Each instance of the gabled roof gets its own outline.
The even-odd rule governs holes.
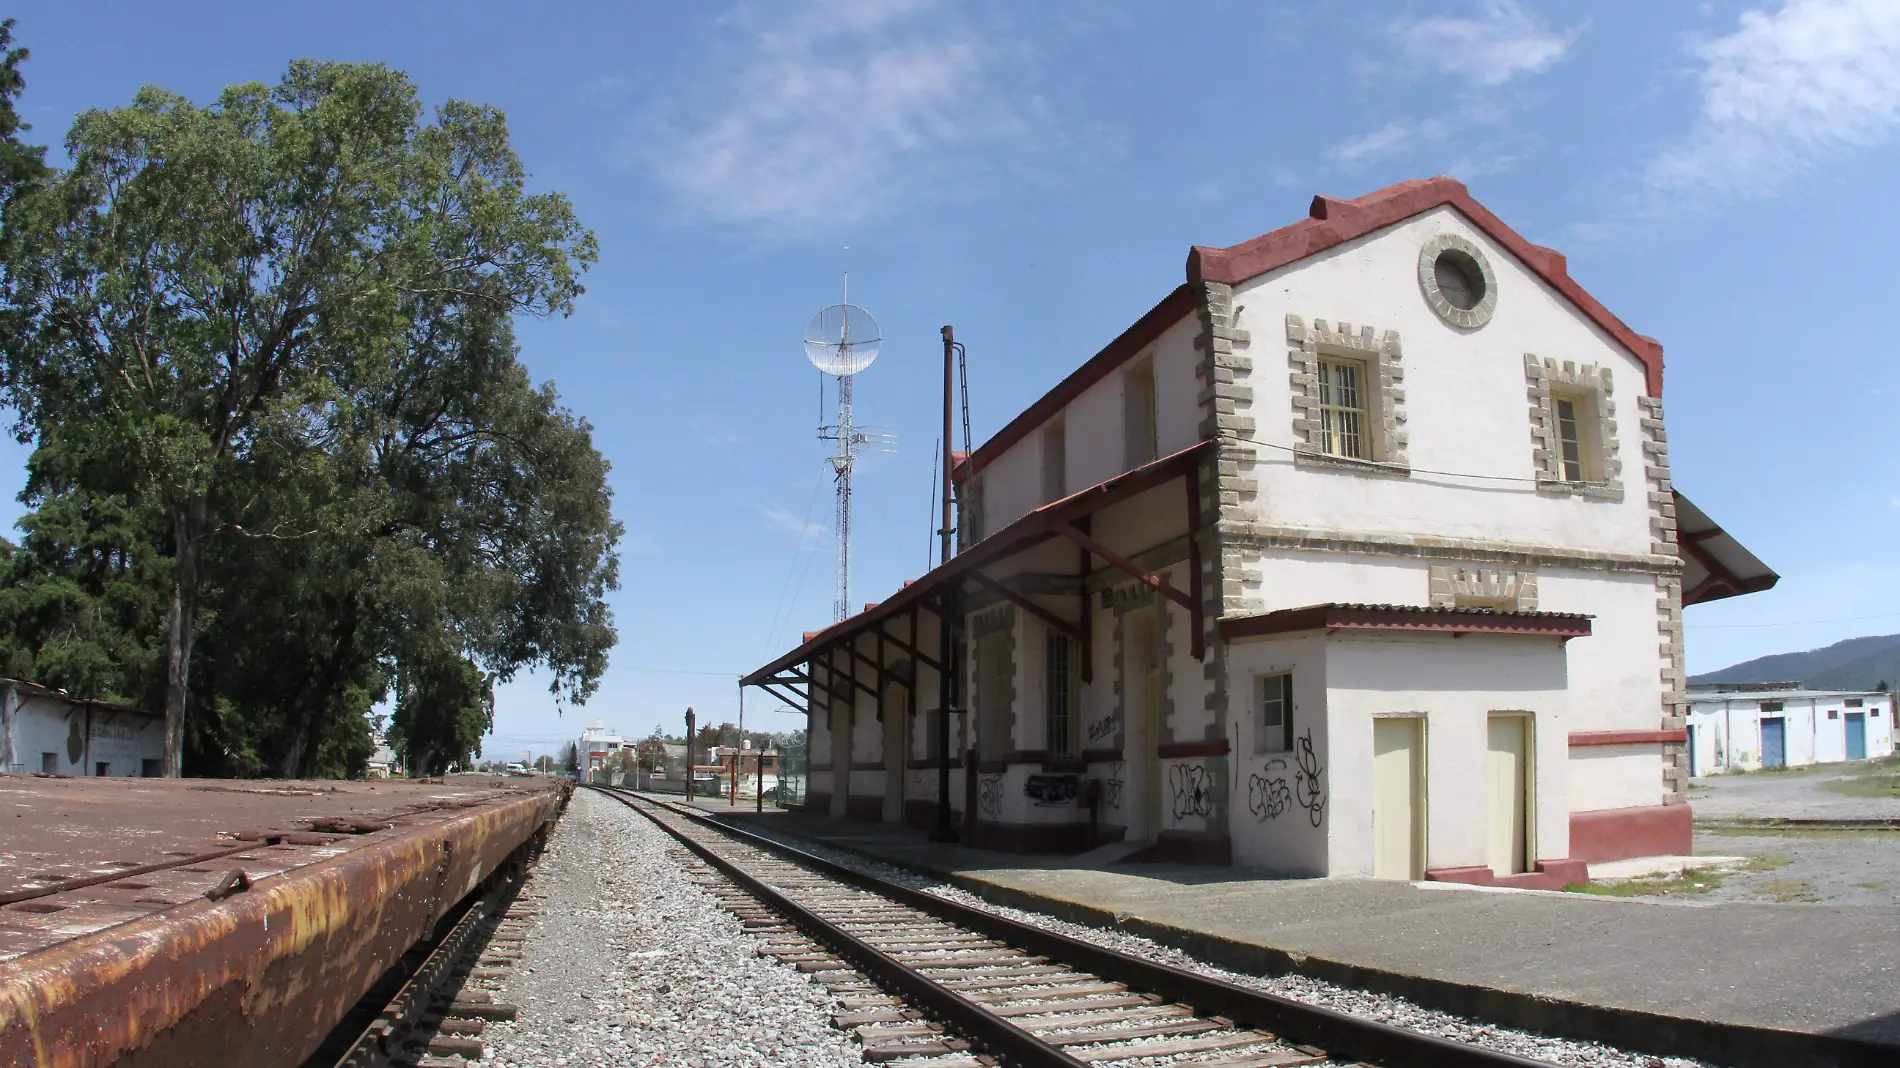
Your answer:
[[[1463,184],[1446,176],[1402,182],[1347,201],[1318,195],[1311,202],[1309,217],[1248,241],[1226,248],[1193,246],[1186,263],[1187,284],[1177,288],[1099,352],[954,467],[954,478],[961,480],[975,474],[1194,310],[1193,287],[1204,282],[1241,283],[1440,207],[1451,207],[1530,269],[1645,366],[1647,396],[1661,397],[1663,356],[1660,342],[1635,332],[1568,276],[1563,254],[1528,241],[1470,196]]]

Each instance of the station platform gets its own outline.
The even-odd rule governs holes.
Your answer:
[[[436,780],[309,781],[81,778],[0,775],[0,1064],[40,1066],[141,1065],[298,1065],[386,971],[556,816],[571,786],[551,777],[454,776]]]
[[[862,823],[701,800],[697,807],[766,834],[801,836],[942,878],[993,902],[1148,937],[1219,965],[1262,976],[1292,973],[1405,997],[1422,1005],[1540,1032],[1728,1065],[1900,1064],[1900,910],[1869,906],[1653,903],[1582,894],[1360,879],[1287,879],[1231,868],[1026,856],[929,843],[923,834],[897,825]]]

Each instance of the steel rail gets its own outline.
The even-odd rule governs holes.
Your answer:
[[[775,912],[916,1006],[927,1011],[992,1053],[1024,1068],[1087,1068],[1087,1063],[950,990],[821,917],[616,792],[592,787],[645,817]]]
[[[1461,1043],[1310,1004],[1114,950],[895,883],[698,812],[651,799],[640,800],[695,819],[733,838],[939,918],[1048,958],[1191,1007],[1201,1014],[1229,1019],[1237,1026],[1255,1028],[1325,1049],[1330,1055],[1409,1068],[1555,1068],[1551,1063]],[[703,856],[702,848],[655,819],[656,823]],[[617,791],[590,786],[641,812]]]

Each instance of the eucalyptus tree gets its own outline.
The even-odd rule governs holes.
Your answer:
[[[274,85],[233,85],[206,107],[156,88],[140,89],[130,106],[80,115],[64,143],[72,165],[16,196],[6,215],[0,367],[21,440],[44,444],[68,433],[86,438],[95,467],[109,466],[130,499],[162,525],[167,564],[163,645],[166,774],[179,774],[199,608],[207,590],[206,556],[221,539],[278,540],[305,536],[268,516],[261,528],[243,523],[258,485],[253,462],[288,426],[321,451],[351,436],[352,384],[407,379],[388,367],[419,356],[409,342],[466,317],[567,314],[595,257],[595,243],[559,194],[530,194],[499,112],[451,100],[425,122],[413,83],[383,66],[299,61]],[[563,624],[521,625],[498,613],[468,636],[480,648],[539,655]],[[538,584],[497,581],[466,596],[538,595]],[[604,608],[574,626],[599,624]]]

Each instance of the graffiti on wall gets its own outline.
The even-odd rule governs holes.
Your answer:
[[[1276,819],[1290,809],[1293,803],[1292,793],[1287,779],[1283,777],[1268,777],[1254,773],[1249,780],[1248,807],[1259,822]]]
[[[1004,783],[1004,777],[1000,775],[988,775],[981,778],[979,782],[979,802],[981,813],[992,819],[1000,818]]]
[[[1103,740],[1117,733],[1120,727],[1120,720],[1117,714],[1112,713],[1107,716],[1091,724],[1087,731],[1089,741],[1094,742]]]
[[[1122,806],[1122,796],[1124,788],[1125,762],[1115,762],[1109,768],[1103,783],[1103,799],[1107,807],[1119,810]]]
[[[1296,742],[1297,783],[1299,804],[1307,811],[1312,826],[1317,827],[1321,826],[1326,796],[1322,778],[1323,769],[1318,762],[1313,748],[1312,733],[1310,728]]]
[[[1037,807],[1061,807],[1073,804],[1079,793],[1079,777],[1075,775],[1039,775],[1030,775],[1025,783],[1024,793]]]
[[[1210,815],[1212,798],[1211,777],[1205,765],[1197,764],[1177,764],[1170,767],[1168,776],[1173,814],[1177,820],[1193,816],[1204,817]]]

